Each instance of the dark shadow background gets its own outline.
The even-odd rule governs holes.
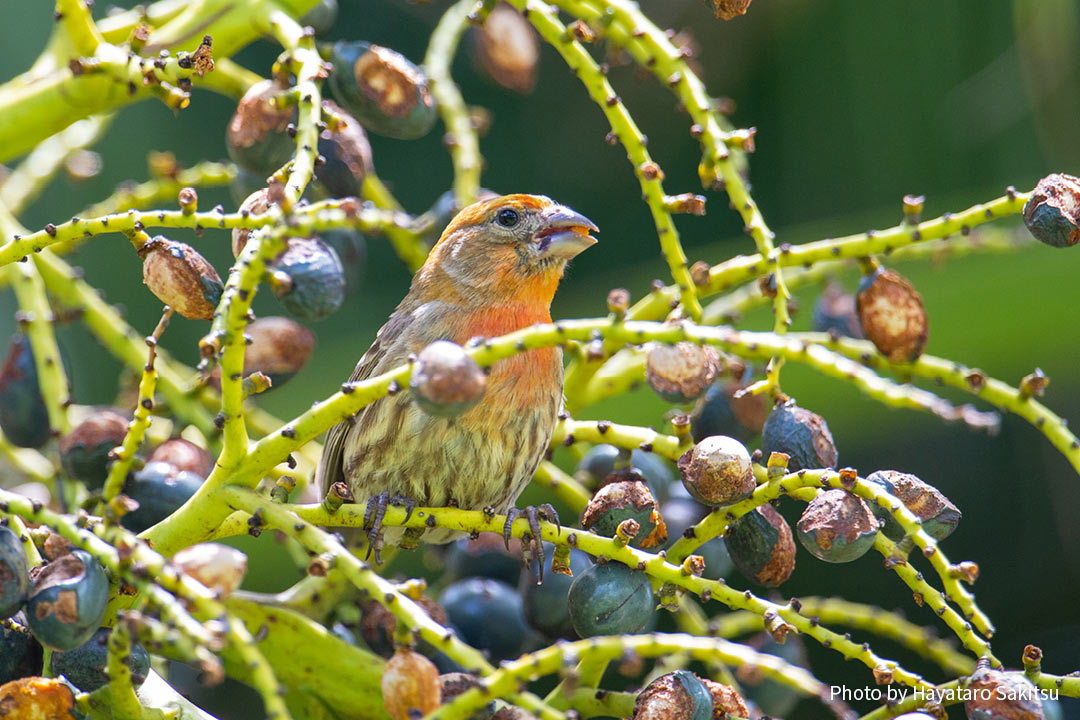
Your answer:
[[[662,27],[691,28],[700,45],[699,59],[710,92],[736,100],[735,123],[759,129],[751,169],[754,194],[780,242],[796,243],[895,224],[904,193],[925,194],[927,218],[998,196],[1008,184],[1027,190],[1050,171],[1080,172],[1078,10],[1071,0],[861,2],[758,0],[743,19],[715,21],[709,8],[694,0],[644,0],[641,8]],[[884,467],[911,471],[940,488],[964,511],[964,522],[943,547],[952,560],[973,559],[983,568],[976,595],[999,628],[994,652],[1015,667],[1027,642],[1042,646],[1048,672],[1080,670],[1080,478],[1039,433],[1019,419],[1006,418],[997,438],[976,435],[927,415],[884,408],[842,384],[791,364],[784,372],[784,390],[827,417],[844,462],[865,474]],[[602,229],[599,245],[578,259],[556,300],[555,317],[599,315],[609,287],[624,286],[640,298],[654,277],[667,277],[650,219],[623,151],[603,143],[607,123],[554,51],[544,48],[539,85],[530,96],[517,96],[486,81],[463,50],[453,68],[467,101],[491,109],[495,122],[482,143],[487,188],[548,194],[590,216]],[[1080,419],[1077,316],[1080,252],[1037,246],[1017,255],[969,257],[900,267],[922,293],[932,321],[928,352],[957,359],[1014,384],[1037,365],[1052,379],[1045,402],[1066,418]],[[145,179],[147,150],[171,149],[183,163],[222,158],[230,100],[198,90],[190,108],[177,116],[155,101],[124,109],[99,149],[107,159],[103,175],[87,184],[58,180],[22,219],[32,228],[70,216],[126,178]],[[371,238],[366,285],[342,311],[316,327],[320,352],[286,390],[266,397],[266,408],[288,417],[336,389],[408,286],[409,275],[381,238]],[[667,90],[627,68],[614,70],[610,79],[650,140],[648,147],[666,171],[668,193],[697,191],[698,148]],[[915,607],[907,589],[870,556],[843,567],[819,563],[800,550],[800,569],[783,591],[789,595],[832,594],[902,610],[910,619],[947,631],[928,609]],[[332,37],[361,38],[392,46],[418,62],[446,1],[416,6],[400,0],[346,0]],[[410,212],[422,212],[451,184],[451,169],[437,130],[417,142],[372,138],[377,170]],[[124,237],[100,236],[81,250],[77,262],[140,331],[151,331],[161,307],[140,283],[140,263]],[[715,261],[754,249],[725,196],[709,193],[709,216],[677,219],[690,259]],[[29,66],[51,27],[51,7],[37,0],[7,0],[1,37],[0,78]],[[114,398],[118,366],[79,327],[63,328],[79,403],[104,403]],[[663,406],[646,390],[591,411],[592,416],[660,426]],[[871,684],[870,674],[815,646],[810,648],[813,668],[825,681]],[[176,319],[163,342],[181,359],[193,364],[205,323]],[[223,273],[231,259],[225,234],[208,230],[202,240],[185,234]],[[245,65],[265,74],[276,52],[261,42],[238,56]],[[253,556],[255,586],[275,587],[273,551]],[[11,331],[13,298],[0,296],[0,335]],[[203,207],[233,203],[223,191],[201,191]],[[255,304],[263,315],[280,311],[265,293]],[[755,314],[745,325],[769,328],[768,315]],[[798,717],[816,717],[821,707],[803,703]],[[800,292],[800,306],[809,310],[817,290]],[[808,311],[796,315],[795,329],[809,328]],[[887,642],[874,642],[881,653],[893,653]]]

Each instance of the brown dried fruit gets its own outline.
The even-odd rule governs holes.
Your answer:
[[[387,663],[382,676],[381,685],[384,706],[392,720],[411,720],[415,717],[425,715],[439,706],[441,689],[438,670],[430,660],[412,650],[403,647],[398,649]]]
[[[796,549],[791,529],[785,519],[770,505],[763,505],[744,515],[729,525],[724,537],[727,548],[734,564],[745,577],[767,587],[776,587],[788,579],[794,570]]]
[[[842,489],[832,489],[820,493],[807,505],[797,524],[799,539],[806,549],[817,558],[828,562],[847,562],[857,559],[872,547],[878,531],[878,520],[863,500]]]
[[[185,574],[218,593],[223,598],[227,597],[240,586],[247,569],[247,559],[245,554],[234,548],[218,543],[200,543],[181,550],[173,557],[173,563]]]
[[[62,465],[66,473],[92,487],[101,487],[106,478],[110,461],[109,452],[121,444],[128,429],[128,419],[119,413],[109,409],[101,409],[78,424],[67,434],[60,439],[59,448]]]
[[[1025,224],[1032,235],[1045,244],[1060,248],[1073,246],[1080,242],[1080,179],[1066,174],[1052,174],[1040,180],[1024,207],[1023,216]]]
[[[677,404],[689,402],[701,395],[714,380],[719,368],[719,356],[716,350],[710,346],[701,346],[687,342],[681,342],[674,345],[654,344],[648,349],[646,363],[646,378],[652,389],[666,401]]]
[[[287,317],[271,316],[258,319],[248,326],[246,333],[252,340],[245,353],[244,371],[245,375],[260,371],[270,377],[275,387],[285,382],[302,368],[310,358],[315,344],[315,336],[310,330]]]
[[[1016,672],[1005,672],[991,669],[981,660],[967,687],[965,710],[967,717],[976,720],[1043,720],[1043,709],[1039,691],[1023,674]]]
[[[857,309],[863,333],[890,362],[903,363],[915,361],[923,352],[927,344],[929,332],[928,319],[921,297],[908,280],[893,270],[878,268],[875,272],[864,277],[860,282],[856,297]]]
[[[890,470],[876,471],[868,476],[867,480],[884,488],[898,499],[922,521],[922,529],[938,541],[943,540],[955,530],[962,516],[961,511],[936,488],[913,475]],[[876,515],[885,522],[883,529],[887,537],[898,540],[904,535],[903,529],[886,509],[876,505],[873,509]]]
[[[214,460],[206,450],[193,443],[181,438],[173,438],[162,443],[153,450],[146,463],[159,462],[165,462],[181,471],[185,471],[193,473],[204,479],[208,477],[214,466]]]
[[[745,14],[752,0],[713,0],[715,15],[718,19],[730,20],[738,16]]]
[[[211,320],[224,290],[221,280],[213,266],[188,244],[168,240],[162,236],[156,236],[142,246],[138,253],[144,258],[143,269],[143,281],[154,295],[181,315],[193,319]]]
[[[654,498],[645,482],[640,479],[616,481],[606,484],[598,490],[585,509],[582,519],[582,528],[610,537],[615,535],[620,524],[630,518],[640,525],[637,535],[641,540],[632,544],[645,548],[666,542],[667,530]]]
[[[715,720],[723,720],[728,716],[740,718],[750,718],[750,713],[743,698],[730,686],[705,678],[700,678],[709,691],[713,701],[714,715]]]
[[[714,715],[714,711],[711,693],[700,678],[687,670],[677,670],[655,679],[640,692],[635,700],[633,720],[710,720]]]
[[[239,210],[242,215],[256,216],[265,213],[273,203],[268,188],[262,188],[248,196],[240,206]],[[238,257],[245,246],[251,230],[244,228],[234,228],[232,232],[232,250],[234,257]]]
[[[474,31],[474,45],[478,62],[483,68],[499,85],[523,93],[530,93],[535,86],[538,61],[540,56],[538,39],[532,25],[507,3],[500,3],[490,13],[484,23]]]
[[[717,435],[704,438],[679,458],[678,465],[684,486],[691,495],[700,502],[715,507],[739,502],[752,494],[756,486],[749,452],[743,444],[731,437]]]
[[[234,161],[256,172],[272,172],[289,160],[295,147],[286,132],[287,126],[296,119],[296,108],[292,105],[279,105],[279,95],[284,91],[274,80],[265,80],[251,86],[240,100],[226,130],[226,140],[229,153]]]
[[[436,341],[424,348],[419,354],[410,379],[410,388],[416,401],[425,412],[439,416],[453,416],[463,413],[478,403],[485,390],[487,378],[483,371],[461,346],[448,341]]]

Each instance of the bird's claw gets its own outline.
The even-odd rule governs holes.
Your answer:
[[[528,544],[531,557],[530,566],[534,566],[538,585],[543,579],[545,558],[540,525],[541,520],[552,522],[556,525],[557,533],[561,535],[561,526],[557,512],[551,504],[546,503],[539,506],[528,506],[522,510],[515,508],[510,508],[507,512],[503,530],[504,541],[508,550],[514,521],[523,514],[527,518],[529,526]]]
[[[380,552],[383,546],[383,521],[389,505],[402,506],[406,509],[405,523],[411,518],[416,504],[412,499],[397,494],[392,495],[385,491],[368,499],[364,517],[363,528],[367,531],[368,547],[365,559],[370,558],[374,554],[376,564],[381,566],[382,562]]]

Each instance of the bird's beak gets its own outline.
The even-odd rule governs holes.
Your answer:
[[[547,215],[541,228],[536,234],[538,248],[543,255],[561,258],[569,260],[597,242],[595,238],[589,235],[589,231],[598,231],[598,227],[590,220],[581,214],[563,206],[559,207]]]

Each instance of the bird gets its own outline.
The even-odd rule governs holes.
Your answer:
[[[368,502],[363,529],[367,530],[368,556],[374,548],[377,564],[384,542],[414,548],[421,535],[429,543],[446,544],[463,534],[444,528],[419,529],[381,528],[387,504],[428,507],[449,506],[507,514],[504,536],[508,545],[513,521],[522,512],[529,518],[532,554],[542,578],[543,551],[537,519],[559,520],[550,504],[518,511],[514,505],[545,455],[563,403],[563,367],[560,347],[531,349],[497,362],[489,369],[485,393],[477,404],[454,418],[428,414],[404,391],[376,400],[329,430],[315,477],[323,494],[336,482],[345,482],[357,502]],[[404,364],[432,342],[446,340],[462,345],[551,321],[550,304],[569,261],[598,241],[590,234],[599,228],[583,215],[542,195],[512,194],[479,201],[462,209],[448,225],[414,277],[407,293],[355,367],[349,382],[362,381]]]

